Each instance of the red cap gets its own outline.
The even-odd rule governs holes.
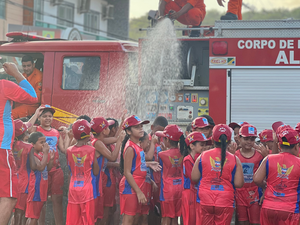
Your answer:
[[[225,134],[227,138],[227,141],[230,141],[231,139],[232,133],[231,129],[228,125],[224,124],[219,124],[217,125],[213,128],[213,130],[212,139],[217,142],[219,142],[220,136],[223,134]]]
[[[158,131],[154,134],[157,135],[159,137],[167,137],[171,140],[175,141],[179,141],[180,138],[183,134],[183,132],[179,126],[172,124],[167,126],[166,126],[164,130],[165,131]]]
[[[15,136],[17,137],[21,135],[27,131],[28,127],[28,125],[22,121],[18,119],[16,120],[14,120],[15,128]]]
[[[147,120],[143,121],[140,121],[142,120],[138,117],[134,115],[133,115],[129,117],[125,119],[125,120],[122,126],[123,127],[123,131],[124,130],[132,126],[134,126],[142,124],[147,124],[151,122]]]
[[[85,138],[90,137],[91,127],[87,120],[81,119],[76,121],[75,121],[73,125],[72,124],[72,129],[74,137],[76,140],[80,140]]]
[[[234,129],[238,126],[239,127],[241,127],[250,123],[246,122],[241,122],[237,123],[233,122],[228,125],[228,126],[232,128],[233,129]]]
[[[188,146],[194,142],[198,141],[201,142],[208,141],[208,140],[204,134],[200,132],[193,132],[191,133],[186,137],[185,141],[187,145]]]
[[[299,143],[300,141],[299,135],[297,131],[291,128],[284,128],[286,129],[282,129],[278,134],[279,138],[279,142],[281,146],[282,145],[290,146],[290,145]],[[282,139],[284,136],[287,140],[288,141],[283,141]]]
[[[55,109],[50,106],[51,105],[46,104],[42,104],[40,107],[41,110],[47,109],[53,113],[54,114],[55,113]]]
[[[105,128],[111,126],[109,125],[113,125],[115,122],[112,120],[109,121],[109,122],[103,117],[95,117],[97,118],[93,118],[91,122],[91,127],[92,133],[96,135],[96,134],[100,134]]]
[[[278,122],[274,122],[272,125],[272,129],[276,132],[279,126],[281,126],[285,124],[281,121],[276,121]]]
[[[263,142],[273,141],[273,130],[269,129],[266,129],[264,130],[260,133],[259,134],[260,141]]]
[[[275,132],[278,139],[280,139],[279,135],[282,130],[287,129],[293,129],[290,125],[282,124],[284,125],[280,125],[277,129],[276,132]]]
[[[198,118],[194,119],[191,125],[192,127],[192,129],[201,128],[208,127],[206,126],[211,126],[208,122],[207,118],[203,117],[196,117]]]
[[[247,124],[243,126],[242,126],[239,131],[239,135],[243,136],[244,137],[257,137],[257,131],[256,127],[252,126],[254,125]]]

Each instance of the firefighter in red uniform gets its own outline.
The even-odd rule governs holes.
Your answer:
[[[39,106],[41,102],[42,81],[42,72],[35,68],[35,64],[32,57],[28,55],[27,55],[22,58],[22,66],[24,71],[23,75],[26,79],[33,87],[36,93],[38,98],[38,102],[37,103],[32,105],[17,103],[15,103],[15,107],[12,111],[12,115],[14,119],[30,116],[34,114],[36,110]]]
[[[228,9],[226,14],[219,19],[223,20],[242,20],[242,12],[241,14],[242,8],[242,0],[229,0],[228,5]],[[219,5],[224,7],[223,2],[226,2],[223,0],[217,0],[217,1]]]
[[[177,20],[181,23],[187,25],[192,25],[194,29],[195,28],[200,28],[200,26],[206,14],[205,5],[203,0],[162,0],[160,1],[159,10],[159,17],[161,17],[169,13],[170,9],[176,12],[170,14],[169,17],[171,19]],[[200,35],[200,31],[196,30],[195,30],[191,32],[190,37],[196,37]]]

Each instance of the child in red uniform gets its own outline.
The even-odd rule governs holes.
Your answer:
[[[67,214],[66,225],[74,225],[72,224],[80,225],[94,225],[94,212],[95,208],[94,203],[94,192],[92,178],[92,172],[96,177],[99,172],[99,166],[97,162],[97,158],[95,156],[95,148],[87,144],[89,141],[91,131],[90,124],[86,120],[80,119],[73,124],[72,129],[74,137],[77,141],[76,145],[68,148],[66,153],[67,161],[71,174],[69,189],[68,201]]]
[[[206,116],[204,115],[202,116],[197,118],[193,120],[192,125],[192,130],[200,132],[204,134],[208,140],[206,144],[206,146],[204,150],[212,149],[213,147],[212,134],[212,130],[215,125],[214,121],[213,120],[210,116]]]
[[[114,162],[117,158],[119,154],[119,151],[115,151],[111,152],[103,142],[105,138],[107,138],[110,132],[109,127],[113,122],[108,123],[106,119],[102,117],[92,118],[91,125],[91,129],[94,136],[91,142],[93,147],[96,149],[96,153],[97,161],[101,170],[96,180],[98,189],[98,196],[95,202],[95,219],[99,224],[101,219],[103,219],[104,213],[103,183],[103,178],[106,168],[107,160]],[[121,144],[123,136],[121,134],[117,139],[116,149],[120,149]],[[105,212],[109,214],[109,211]]]
[[[15,120],[15,130],[16,142],[14,142],[13,151],[16,161],[16,163],[19,162],[18,177],[18,192],[17,203],[15,207],[15,212],[14,217],[15,221],[14,225],[19,225],[23,224],[25,213],[28,194],[28,190],[29,176],[31,171],[30,167],[29,154],[32,149],[32,144],[26,143],[25,139],[27,139],[28,141],[29,133],[27,132],[28,126],[20,120]]]
[[[275,224],[282,225],[299,225],[299,220],[300,216],[299,211],[299,195],[300,173],[300,159],[297,157],[299,153],[299,136],[297,132],[290,128],[285,128],[279,134],[279,142],[281,150],[281,153],[277,154],[268,155],[263,161],[254,176],[253,179],[256,184],[262,187],[266,187],[264,195],[264,200],[260,214],[260,221],[261,225],[271,225]]]
[[[232,128],[234,133],[234,140],[237,145],[237,149],[236,150],[240,149],[240,140],[239,129],[244,125],[250,124],[246,122],[241,122],[237,123],[235,122],[231,122],[228,126]]]
[[[164,146],[168,149],[165,151],[163,151],[158,154],[160,165],[162,167],[161,174],[161,181],[160,196],[162,216],[162,224],[165,225],[178,224],[178,219],[181,215],[181,200],[183,188],[183,157],[181,151],[183,154],[187,147],[185,141],[182,130],[176,125],[168,125],[163,131],[159,131],[155,133],[158,137],[163,137]],[[180,149],[178,149],[178,145],[180,142]]]
[[[241,225],[252,224],[259,224],[260,219],[259,218],[260,208],[259,204],[260,198],[262,194],[262,190],[256,186],[253,180],[253,174],[255,173],[264,157],[254,148],[255,140],[257,136],[257,131],[255,127],[249,124],[248,124],[241,127],[239,131],[240,137],[240,143],[241,149],[237,150],[235,154],[240,160],[242,164],[245,184],[242,188],[236,190],[237,217],[239,222]]]
[[[200,181],[198,189],[197,201],[200,202],[200,210],[197,210],[197,224],[206,225],[230,225],[234,209],[234,198],[235,188],[241,188],[244,183],[242,166],[239,159],[232,154],[226,151],[226,149],[231,140],[231,128],[224,124],[214,126],[212,138],[216,147],[216,148],[203,152],[197,159],[194,165],[192,172],[191,177],[194,182]]]
[[[204,134],[200,132],[191,132],[185,140],[188,147],[188,152],[186,152],[183,162],[184,187],[182,194],[182,211],[183,223],[186,225],[196,225],[196,204],[197,188],[197,184],[191,180],[191,175],[192,169],[196,159],[200,155],[203,150],[205,145],[208,140]]]
[[[269,150],[269,154],[272,154],[272,150],[274,149],[274,145],[273,132],[271,129],[266,129],[264,130],[260,133],[259,134],[260,142]]]
[[[29,157],[34,158],[35,164],[30,164],[31,170],[29,181],[26,214],[26,218],[31,218],[27,220],[26,225],[37,225],[38,220],[40,216],[43,206],[47,199],[48,179],[48,171],[52,168],[54,156],[54,152],[50,152],[50,159],[48,163],[48,155],[50,147],[46,142],[46,137],[40,132],[35,132],[30,135],[28,140],[33,146],[34,155],[31,154]]]
[[[62,205],[63,195],[64,175],[60,165],[59,159],[59,155],[58,148],[62,153],[66,153],[66,150],[69,145],[69,136],[66,134],[64,140],[62,136],[59,131],[51,127],[53,120],[53,115],[56,110],[49,105],[41,105],[36,111],[36,112],[29,121],[33,125],[38,117],[39,123],[40,121],[40,126],[34,126],[28,130],[29,132],[33,132],[37,131],[43,133],[50,148],[50,152],[54,152],[54,159],[52,168],[49,172],[48,189],[48,195],[52,195],[51,196],[53,207],[53,211],[56,225],[63,225],[63,209]],[[45,213],[46,209],[44,208],[41,215],[41,220],[45,221]],[[63,129],[65,133],[67,129]]]
[[[148,124],[150,121],[141,121],[138,117],[133,115],[125,119],[125,120],[122,126],[126,133],[125,139],[123,141],[121,151],[120,167],[124,175],[120,182],[120,207],[121,215],[123,215],[123,225],[130,225],[134,224],[134,219],[135,215],[139,214],[143,215],[149,213],[149,208],[145,204],[147,203],[146,192],[147,192],[145,182],[147,174],[147,166],[145,153],[139,145],[139,139],[144,136],[143,124]]]

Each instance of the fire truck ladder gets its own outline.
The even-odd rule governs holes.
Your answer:
[[[205,37],[205,31],[210,31],[215,33],[213,37],[218,38],[218,37],[227,38],[245,38],[270,37],[268,38],[277,37],[277,38],[284,37],[300,37],[300,20],[295,20],[291,18],[290,19],[280,20],[223,20],[215,21],[215,26],[211,27],[189,28],[179,27],[174,28],[178,31],[185,31],[200,30],[200,34],[199,38]],[[140,31],[149,31],[155,28],[141,28]]]

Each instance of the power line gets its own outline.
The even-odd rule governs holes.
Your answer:
[[[95,28],[89,26],[85,26],[84,24],[77,23],[73,21],[71,21],[67,19],[61,18],[48,13],[43,13],[39,11],[37,11],[30,7],[22,5],[22,4],[17,3],[13,2],[10,0],[0,0],[1,1],[3,1],[9,4],[14,5],[16,6],[27,10],[41,15],[45,15],[50,17],[53,18],[58,19],[62,21],[68,22],[73,24],[76,25],[80,26],[84,28],[87,28],[98,31],[98,32],[102,32],[107,34],[118,38],[127,40],[136,41],[136,40],[125,37],[115,34],[99,29],[95,29]]]

